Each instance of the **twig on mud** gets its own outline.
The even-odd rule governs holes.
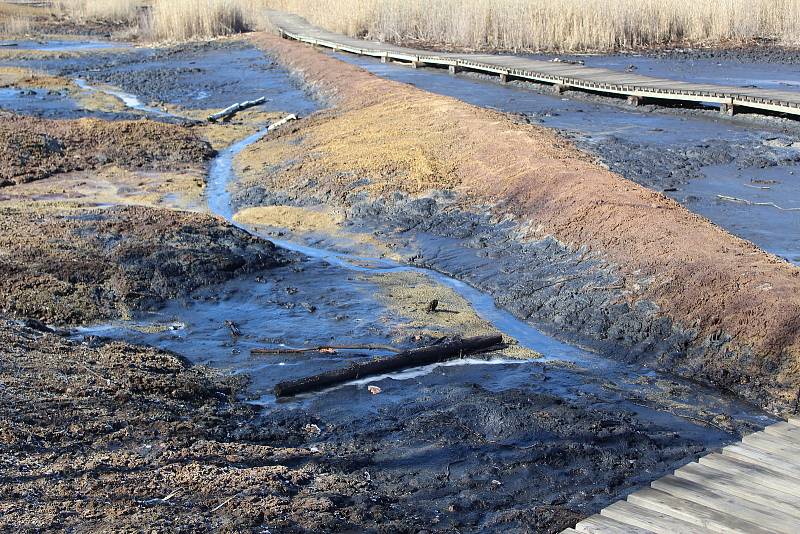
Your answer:
[[[727,201],[732,202],[755,206],[763,206],[772,207],[782,211],[800,211],[800,207],[788,208],[782,207],[772,202],[755,202],[745,199],[741,199],[741,198],[717,194],[717,198]]]
[[[746,184],[742,184],[746,187],[747,187],[760,190],[767,190],[772,189],[768,186],[761,186]]]
[[[311,352],[334,353],[338,350],[383,350],[395,353],[400,353],[404,350],[389,346],[369,344],[362,344],[358,345],[326,345],[304,348],[255,348],[250,350],[251,354],[293,354]]]
[[[277,128],[290,121],[298,119],[295,114],[290,114],[273,123],[268,126],[267,131],[271,131]]]
[[[624,278],[622,281],[612,285],[600,286],[588,286],[586,289],[587,291],[592,290],[610,290],[625,289],[626,286]]]
[[[237,497],[241,496],[243,492],[240,492],[230,497],[221,503],[217,506],[210,510],[210,512],[215,512],[223,507]]]
[[[141,501],[137,501],[141,504],[149,505],[158,503],[162,504],[166,503],[171,499],[181,493],[181,489],[179,489],[172,492],[165,497],[161,498],[155,498]]]

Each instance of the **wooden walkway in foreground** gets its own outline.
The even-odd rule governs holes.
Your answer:
[[[725,447],[718,453],[712,453],[678,469],[674,473],[652,482],[649,487],[630,494],[626,500],[616,502],[562,533],[643,533],[731,533],[754,534],[778,533],[793,534],[800,533],[800,418],[767,426],[764,431],[745,436],[742,442]]]
[[[414,67],[427,66],[448,68],[452,74],[462,69],[498,75],[501,82],[518,79],[550,84],[558,94],[567,89],[575,89],[628,98],[629,103],[636,105],[645,100],[656,103],[668,100],[685,102],[718,104],[722,112],[732,114],[736,111],[761,112],[768,111],[800,116],[800,92],[796,92],[694,83],[645,76],[631,73],[564,63],[544,61],[509,55],[443,53],[396,46],[382,42],[361,40],[326,31],[313,26],[298,16],[275,11],[268,11],[269,19],[284,37],[335,50],[379,58],[383,61],[398,61],[407,63]]]

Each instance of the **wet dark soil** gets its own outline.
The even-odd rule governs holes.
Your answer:
[[[340,402],[306,408],[274,410],[260,417],[252,407],[230,400],[242,384],[201,367],[191,366],[174,354],[118,342],[95,341],[78,345],[35,324],[29,326],[3,321],[0,331],[4,351],[0,357],[0,375],[4,384],[0,436],[4,470],[0,506],[3,528],[119,530],[147,525],[148,529],[245,532],[319,532],[323,531],[418,532],[423,529],[442,532],[556,532],[626,488],[677,465],[703,448],[699,443],[611,406],[598,406],[591,396],[569,400],[525,389],[490,390],[476,383],[454,386],[444,377],[422,387],[415,402],[372,410],[370,417],[353,419],[347,412],[349,390],[340,391]],[[558,380],[560,371],[537,367],[542,380]],[[365,392],[358,402],[368,404],[377,398]]]
[[[55,174],[96,168],[108,164],[115,164],[127,169],[161,170],[178,168],[182,165],[201,165],[214,154],[209,144],[189,129],[180,126],[148,121],[130,121],[108,122],[91,119],[55,121],[2,113],[0,117],[0,186],[17,184],[45,178]]]
[[[156,102],[177,105],[187,109],[220,109],[241,101],[267,96],[270,108],[305,115],[317,108],[305,95],[303,90],[286,81],[286,73],[272,59],[249,44],[240,40],[220,40],[206,43],[190,43],[161,48],[140,48],[110,52],[99,52],[72,57],[6,61],[5,63],[42,69],[64,77],[85,79],[91,83],[103,83],[113,85],[138,96],[144,102]]]
[[[745,114],[724,118],[714,109],[680,108],[646,105],[634,108],[617,99],[572,90],[559,97],[553,96],[549,86],[519,81],[500,86],[495,77],[466,72],[454,78],[436,69],[412,69],[339,53],[337,58],[356,64],[386,78],[405,82],[435,93],[451,96],[476,105],[515,114],[518,121],[558,128],[564,137],[591,154],[613,171],[648,188],[666,193],[689,209],[705,216],[717,224],[771,252],[796,263],[800,260],[800,242],[795,238],[800,220],[796,212],[720,201],[717,195],[726,195],[756,202],[762,200],[753,194],[757,185],[750,181],[768,173],[774,182],[767,185],[781,207],[793,207],[800,198],[793,190],[795,167],[800,161],[800,127],[796,120]],[[726,63],[716,69],[724,71]],[[718,169],[726,169],[727,177]]]
[[[343,356],[334,354],[321,364],[292,360],[253,362],[243,350],[255,343],[311,342],[329,332],[349,332],[354,338],[397,342],[395,317],[372,302],[379,289],[327,265],[308,265],[215,217],[142,207],[79,209],[32,203],[0,207],[1,301],[5,314],[63,324],[132,317],[187,318],[187,327],[129,336],[253,378],[249,384],[188,363],[175,353],[94,336],[67,338],[37,322],[0,322],[0,411],[0,448],[4,473],[0,480],[0,524],[5,529],[175,530],[249,532],[557,532],[600,507],[752,427],[733,422],[723,402],[699,420],[688,418],[676,401],[696,398],[691,387],[643,372],[642,385],[659,383],[666,393],[660,398],[623,391],[604,373],[559,362],[513,362],[445,366],[419,375],[382,377],[377,396],[358,383],[278,405],[263,390],[294,365],[337,365]],[[517,224],[454,205],[452,193],[432,191],[429,199],[397,192],[377,201],[356,190],[315,195],[310,174],[296,190],[248,186],[238,192],[239,204],[346,202],[351,220],[383,231],[414,264],[433,265],[490,292],[522,319],[544,318],[562,332],[583,334],[608,347],[633,347],[631,360],[670,352],[664,338],[681,349],[688,338],[645,301],[630,306],[621,294],[619,272],[583,248],[576,251],[553,238],[516,241]],[[243,50],[227,44],[189,46],[153,53],[163,64],[148,74],[148,59],[86,58],[72,73],[98,67],[97,78],[155,100],[168,98],[185,107],[224,104],[264,92],[231,68],[215,79],[202,54]],[[255,59],[255,71],[284,81],[269,89],[298,109],[311,109],[278,69],[262,70],[264,59]],[[208,156],[192,139],[172,152],[193,162]],[[241,314],[241,340],[227,329],[224,319]],[[142,158],[126,152],[113,161],[136,166]],[[399,341],[406,346],[428,338],[405,336]],[[175,66],[182,85],[170,81],[168,71]],[[196,105],[179,92],[192,88]],[[203,96],[208,87],[221,97]]]
[[[211,216],[140,207],[116,207],[81,210],[66,210],[31,203],[0,207],[0,243],[5,253],[0,261],[0,305],[6,315],[36,319],[55,324],[77,324],[129,315],[134,310],[155,306],[199,287],[224,281],[242,274],[284,263],[288,258],[267,241],[255,239]]]

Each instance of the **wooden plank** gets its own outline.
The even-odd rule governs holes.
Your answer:
[[[647,488],[628,496],[628,501],[639,506],[653,510],[699,526],[713,532],[728,534],[775,534],[771,531],[762,528],[757,524],[704,505],[657,489]]]
[[[766,451],[772,453],[795,458],[800,457],[800,445],[776,436],[768,434],[764,432],[757,432],[744,437],[741,442]]]
[[[768,434],[777,436],[800,444],[800,426],[794,425],[788,422],[781,422],[768,426],[763,431]]]
[[[716,532],[739,532],[764,534],[768,532],[778,532],[786,534],[796,534],[798,527],[797,519],[781,512],[735,497],[715,492],[701,485],[691,481],[668,475],[651,483],[652,487],[686,501],[690,501],[722,514],[714,516],[699,516],[701,510],[694,510],[698,515],[698,520],[702,519],[706,528],[714,528]],[[730,516],[727,520],[724,515]]]
[[[693,462],[675,471],[675,476],[689,480],[702,485],[714,491],[739,497],[766,507],[773,507],[777,510],[797,518],[800,522],[800,497],[795,496],[766,486],[749,483],[738,478],[733,474],[718,470],[705,465]]]
[[[652,534],[652,531],[627,524],[618,521],[601,515],[594,515],[580,522],[575,526],[575,530],[584,534]]]
[[[601,515],[635,527],[646,529],[656,534],[696,534],[710,531],[691,523],[680,520],[668,515],[635,505],[625,501],[618,501],[601,510]]]
[[[767,468],[776,469],[795,478],[800,478],[800,459],[795,459],[775,456],[765,451],[740,443],[722,448],[722,455],[729,456],[744,461],[757,464]]]
[[[797,479],[785,476],[778,471],[758,465],[715,453],[698,459],[701,464],[732,474],[741,480],[786,492],[796,496],[800,496],[800,483]]]

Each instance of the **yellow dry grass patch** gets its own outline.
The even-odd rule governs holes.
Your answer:
[[[424,274],[411,272],[397,272],[370,277],[370,281],[377,283],[381,290],[376,296],[384,306],[407,319],[406,323],[399,325],[397,335],[404,336],[412,334],[436,337],[458,335],[462,337],[495,334],[501,333],[488,322],[480,318],[468,302],[452,289],[435,283]],[[505,338],[511,345],[503,351],[503,356],[522,358],[539,358],[541,354],[520,346],[511,338]],[[438,312],[427,312],[427,306],[434,299],[438,300]]]
[[[301,207],[278,205],[280,206],[262,206],[245,208],[234,215],[234,221],[244,224],[260,226],[269,226],[285,228],[295,232],[303,233],[312,232],[327,232],[332,234],[338,232],[344,219],[341,215],[325,211],[313,210]]]
[[[311,118],[301,135],[289,134],[256,143],[240,154],[236,164],[245,182],[264,181],[262,169],[279,165],[283,171],[271,174],[270,179],[275,180],[274,187],[296,183],[299,176],[322,177],[319,187],[337,189],[345,184],[349,186],[355,181],[365,179],[363,184],[348,188],[351,193],[366,191],[375,194],[403,191],[413,194],[419,194],[437,188],[457,186],[459,181],[455,174],[460,156],[458,148],[459,139],[451,134],[458,126],[451,114],[452,109],[449,101],[435,98],[422,102],[416,102],[400,97],[356,110],[338,112],[334,121],[330,114]],[[302,136],[302,148],[298,145]]]
[[[77,88],[71,81],[67,79],[49,75],[43,72],[28,68],[4,66],[6,67],[0,67],[0,87],[37,88],[59,90],[73,90]]]
[[[234,215],[234,220],[239,223],[255,227],[282,229],[286,230],[300,237],[311,234],[327,237],[340,249],[344,249],[362,256],[377,256],[399,260],[400,256],[369,233],[357,232],[350,231],[344,227],[345,218],[340,212],[336,212],[326,208],[311,208],[281,205],[261,206],[244,208]]]

